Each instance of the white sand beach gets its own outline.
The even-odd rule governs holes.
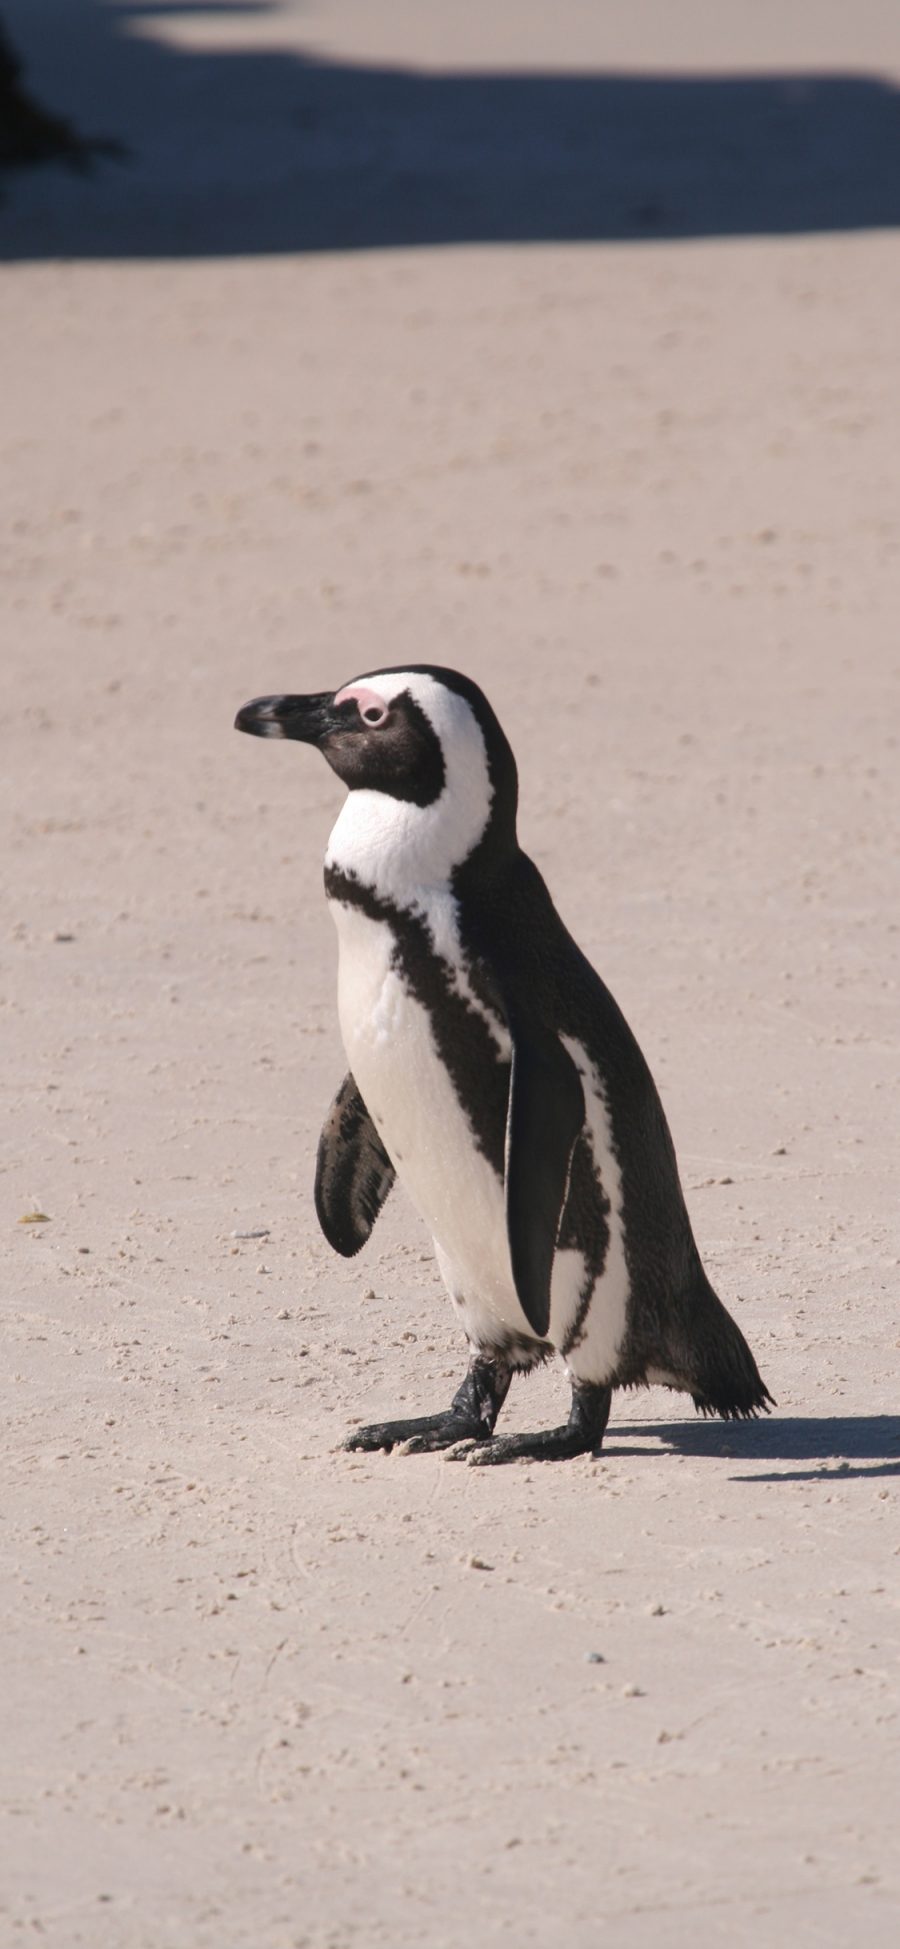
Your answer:
[[[900,45],[893,5],[431,5],[333,0],[217,10],[2,0],[34,94],[85,131],[130,143],[130,161],[8,174],[0,187],[5,861],[5,1536],[2,1940],[62,1949],[681,1949],[683,1945],[893,1945],[900,1925],[898,1004],[900,697],[900,188],[896,180]],[[522,839],[637,1033],[664,1096],[700,1251],[779,1405],[764,1422],[713,1425],[662,1388],[618,1397],[601,1458],[477,1471],[436,1456],[343,1454],[353,1423],[446,1406],[466,1359],[425,1235],[399,1188],[358,1261],[331,1254],[311,1204],[316,1139],[344,1066],[321,859],[343,790],[314,751],[235,737],[235,709],[261,692],[318,690],[404,660],[454,665],[483,684],[518,753]],[[513,1387],[502,1426],[551,1425],[566,1412],[565,1377],[556,1369]]]

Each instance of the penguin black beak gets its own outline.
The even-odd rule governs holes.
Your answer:
[[[334,693],[321,693],[308,696],[278,695],[251,700],[237,712],[235,728],[254,736],[291,739],[317,745],[330,733],[345,725],[347,716],[336,711],[333,704]]]

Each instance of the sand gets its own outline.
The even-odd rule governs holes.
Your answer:
[[[53,6],[3,6],[43,97],[89,130],[117,134],[140,95],[138,54],[185,66],[182,88],[148,89],[132,172],[8,181],[2,270],[5,902],[5,1240],[4,1942],[115,1949],[458,1949],[463,1945],[886,1944],[898,1939],[898,1593],[897,877],[900,261],[894,229],[868,225],[864,173],[852,189],[860,222],[765,234],[765,212],[732,202],[730,234],[687,196],[681,235],[661,209],[564,240],[557,197],[540,237],[514,235],[506,157],[486,236],[452,176],[453,240],[383,238],[384,183],[371,248],[332,248],[329,209],[309,250],[295,238],[277,137],[268,162],[279,235],[256,254],[240,241],[267,204],[257,142],[302,55],[443,73],[480,68],[860,75],[890,102],[900,77],[892,6],[687,9],[676,35],[667,7],[522,9],[372,9],[334,4],[259,14],[83,12],[84,48],[121,59],[119,94],[67,43]],[[465,1360],[424,1232],[396,1193],[359,1261],[339,1262],[316,1230],[310,1190],[319,1124],[343,1069],[320,859],[342,790],[314,752],[234,737],[235,708],[262,691],[317,689],[403,659],[448,662],[484,684],[520,757],[523,839],[633,1024],[662,1088],[700,1248],[779,1405],[765,1423],[701,1424],[685,1399],[659,1390],[618,1398],[602,1458],[483,1471],[431,1457],[341,1454],[354,1421],[445,1405]],[[515,1387],[503,1426],[551,1425],[566,1403],[556,1371]],[[190,51],[229,45],[258,62],[219,96],[206,68],[192,96]]]

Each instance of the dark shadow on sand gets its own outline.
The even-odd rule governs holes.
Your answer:
[[[127,165],[99,158],[85,180],[52,163],[37,171],[5,173],[0,220],[0,256],[14,258],[184,256],[352,250],[421,245],[635,240],[768,235],[895,226],[900,222],[900,91],[877,76],[808,73],[697,77],[619,73],[439,73],[342,63],[275,50],[180,49],[140,33],[158,15],[278,13],[266,0],[103,6],[100,0],[44,0],[30,11],[23,0],[3,0],[0,11],[24,61],[27,84],[45,109],[68,120],[84,137],[118,140],[130,153]]]
[[[752,1474],[733,1476],[737,1481],[840,1481],[859,1476],[900,1476],[900,1415],[814,1417],[778,1416],[776,1412],[770,1419],[733,1423],[705,1420],[664,1423],[630,1423],[613,1429],[603,1452],[638,1454],[647,1450],[623,1449],[622,1438],[636,1435],[653,1437],[676,1454],[703,1458],[735,1460],[755,1465]],[[760,1469],[759,1464],[783,1462],[802,1466]]]

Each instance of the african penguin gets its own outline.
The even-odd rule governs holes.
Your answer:
[[[471,1462],[564,1458],[600,1448],[615,1387],[657,1383],[688,1392],[702,1413],[751,1417],[772,1401],[741,1332],[712,1290],[692,1235],[667,1122],[646,1062],[611,994],[562,925],[540,874],[516,842],[517,774],[512,750],[486,698],[471,680],[448,669],[421,665],[366,674],[333,693],[257,698],[237,713],[238,730],[315,744],[350,791],[327,844],[324,885],[339,937],[338,1018],[350,1068],[325,1122],[318,1153],[314,1200],[322,1230],[336,1251],[350,1257],[363,1246],[397,1176],[434,1237],[437,1262],[471,1351],[467,1373],[449,1408],[432,1416],[361,1427],[346,1442],[350,1449],[433,1450],[468,1441]],[[555,1354],[560,1354],[572,1384],[567,1425],[532,1435],[492,1434],[513,1376]]]

